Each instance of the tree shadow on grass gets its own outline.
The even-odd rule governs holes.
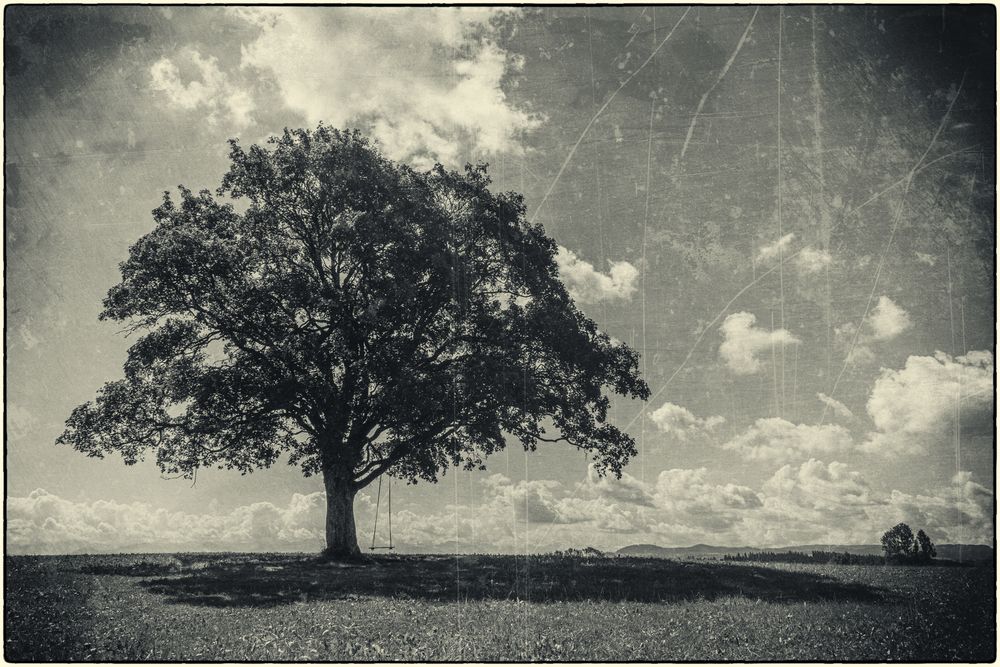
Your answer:
[[[525,600],[533,602],[581,601],[636,602],[669,602],[736,597],[788,603],[826,601],[881,603],[893,601],[892,592],[811,572],[711,562],[682,562],[653,558],[575,558],[535,556],[379,556],[360,564],[337,564],[302,555],[269,555],[250,558],[203,560],[173,576],[144,579],[138,585],[175,603],[220,607],[271,607],[305,601],[355,599],[369,596],[437,601],[474,600]]]

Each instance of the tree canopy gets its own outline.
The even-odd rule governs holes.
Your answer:
[[[917,557],[923,561],[930,561],[937,555],[936,550],[929,536],[921,529],[918,532],[916,536],[916,540],[919,550]]]
[[[905,523],[899,523],[884,534],[881,539],[882,547],[887,560],[904,563],[910,562],[923,563],[928,563],[937,555],[933,543],[929,537],[922,529],[914,536],[911,528]]]
[[[216,196],[246,202],[243,212],[205,190],[196,193],[181,186],[178,202],[168,192],[153,213],[155,228],[137,241],[120,267],[122,280],[108,292],[100,318],[126,322],[128,332],[142,334],[128,351],[123,378],[105,384],[95,399],[75,409],[58,441],[97,457],[116,451],[131,465],[152,451],[163,472],[190,476],[206,465],[251,472],[286,455],[308,475],[322,473],[327,484],[327,547],[334,553],[356,553],[352,506],[354,494],[385,472],[408,481],[433,480],[448,466],[480,467],[511,438],[532,451],[539,442],[564,442],[588,451],[599,474],[617,473],[636,452],[633,438],[607,422],[610,400],[605,390],[642,400],[649,396],[634,351],[604,334],[578,309],[557,276],[556,245],[539,225],[528,224],[521,195],[490,192],[486,165],[467,166],[463,174],[437,166],[425,174],[386,159],[359,133],[320,126],[315,130],[294,130],[247,150],[231,141],[231,166]]]

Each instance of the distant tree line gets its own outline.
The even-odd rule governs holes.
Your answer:
[[[867,554],[854,554],[846,552],[831,552],[814,550],[810,553],[792,551],[782,552],[753,552],[723,555],[723,561],[742,562],[772,562],[795,563],[815,563],[845,565],[880,565],[885,562],[882,556]]]
[[[554,558],[605,558],[607,554],[593,547],[588,546],[582,549],[570,548],[564,550],[557,550],[548,555]]]
[[[819,563],[845,565],[875,565],[884,564],[923,565],[942,562],[934,560],[937,554],[932,541],[923,530],[919,530],[915,536],[907,524],[899,523],[880,537],[884,555],[843,553],[814,550],[809,554],[794,551],[780,552],[752,552],[723,555],[723,561],[743,562]]]

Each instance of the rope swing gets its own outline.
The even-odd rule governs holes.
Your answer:
[[[390,550],[395,549],[392,542],[391,503],[391,477],[387,483],[388,506],[388,545],[376,545],[376,536],[380,506],[380,501],[382,485],[382,477],[380,474],[377,496],[375,517],[372,538],[372,542],[370,548],[373,551],[377,549],[386,549]]]

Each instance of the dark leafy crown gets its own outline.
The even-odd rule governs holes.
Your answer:
[[[181,187],[178,203],[167,193],[154,214],[156,228],[137,241],[121,266],[122,281],[108,292],[101,317],[128,322],[129,331],[144,332],[129,351],[123,379],[108,383],[93,401],[75,409],[60,440],[96,457],[117,450],[131,464],[152,448],[163,471],[189,475],[205,464],[248,471],[273,463],[284,451],[308,473],[339,471],[359,487],[386,471],[403,478],[433,480],[448,465],[482,466],[486,456],[503,448],[510,436],[531,450],[540,441],[564,441],[591,452],[598,471],[618,473],[635,451],[634,440],[606,421],[610,401],[603,389],[645,400],[649,390],[637,373],[637,355],[624,344],[611,341],[576,307],[558,278],[553,240],[525,221],[523,199],[515,193],[492,194],[484,164],[456,173],[438,166],[425,174],[387,160],[360,134],[321,127],[314,131],[288,131],[265,147],[243,148],[231,141],[231,166],[217,195],[249,201],[245,212]]]

